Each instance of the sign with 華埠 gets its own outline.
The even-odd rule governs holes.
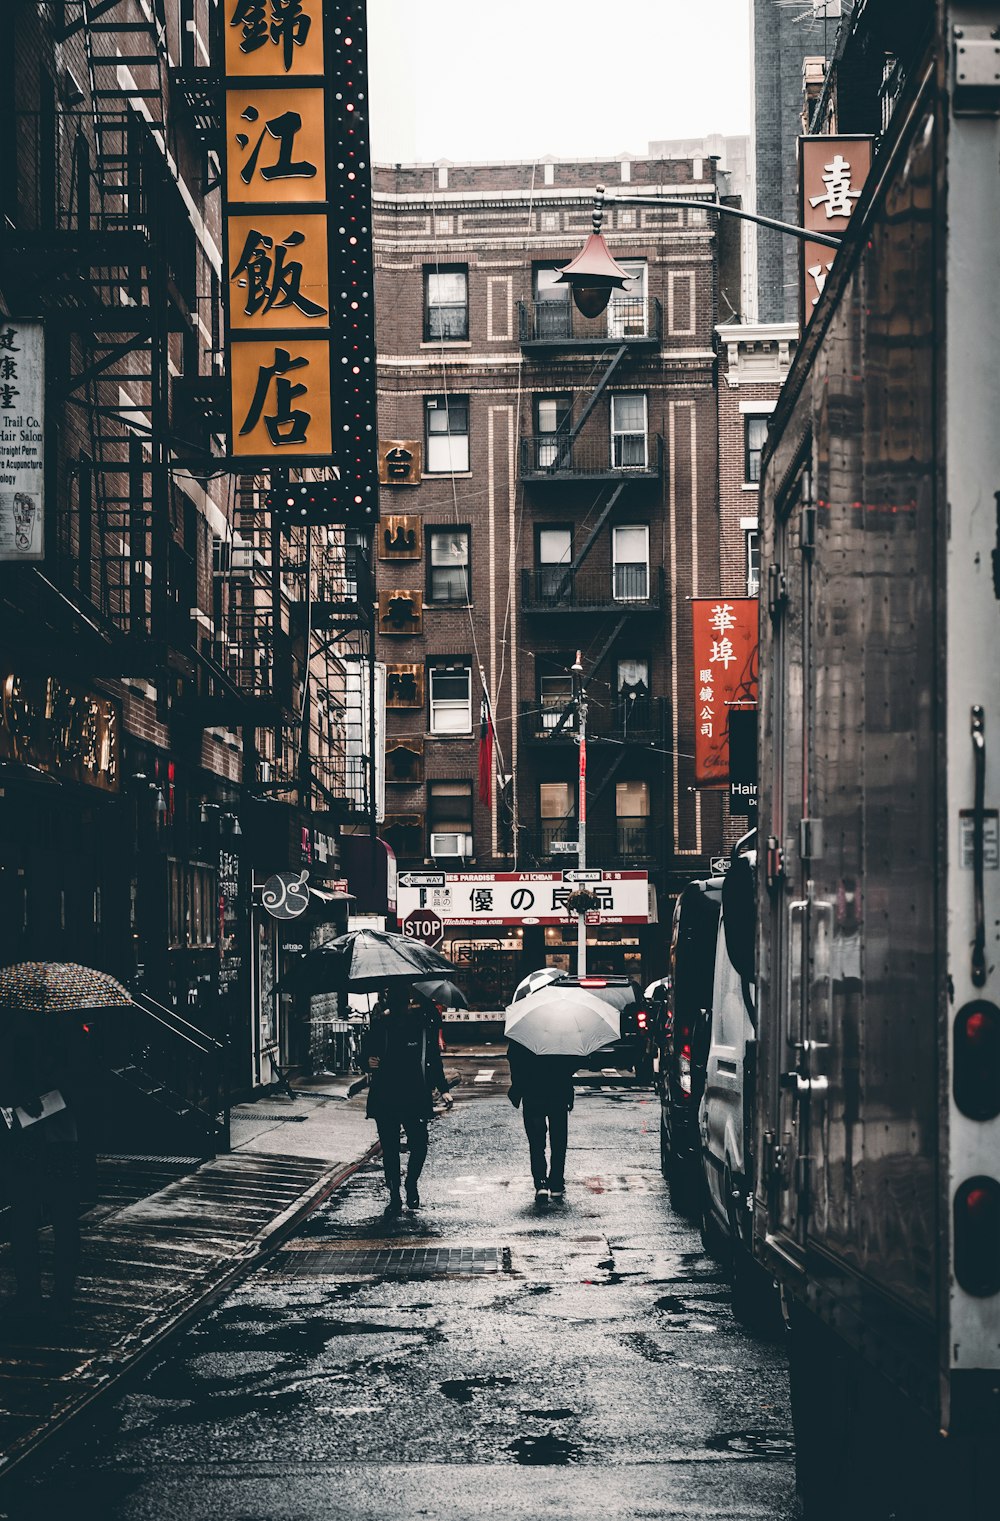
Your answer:
[[[754,598],[692,598],[694,675],[695,783],[707,785],[729,782],[729,713],[735,708],[756,703],[758,684],[758,602]]]
[[[870,170],[872,141],[870,137],[805,136],[799,138],[800,206],[802,227],[839,236],[846,230]],[[801,327],[806,327],[820,298],[833,265],[836,249],[818,242],[804,241],[801,246]]]
[[[242,467],[270,470],[286,481],[288,471],[320,466],[329,473],[324,490],[314,491],[305,505],[295,502],[297,522],[374,521],[377,517],[377,443],[370,170],[367,118],[366,28],[364,6],[347,0],[222,0],[221,23],[225,78],[224,248],[227,301],[226,353],[230,388],[230,452]]]
[[[41,561],[44,557],[44,333],[42,322],[0,318],[0,562]]]

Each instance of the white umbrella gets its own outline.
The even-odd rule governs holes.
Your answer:
[[[533,992],[563,978],[565,974],[562,969],[554,967],[545,967],[530,973],[520,981],[514,992],[511,1003],[518,1002]]]
[[[620,1038],[620,1011],[586,989],[553,983],[529,994],[508,1007],[505,1025],[505,1035],[538,1055],[585,1057]]]

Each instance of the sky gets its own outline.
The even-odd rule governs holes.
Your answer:
[[[750,124],[749,0],[561,0],[557,4],[528,0],[367,0],[372,159],[376,163],[540,159],[548,154],[564,158],[646,154],[650,140],[747,132]]]

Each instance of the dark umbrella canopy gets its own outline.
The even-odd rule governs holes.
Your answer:
[[[0,1013],[58,1013],[132,1006],[133,1000],[122,984],[106,973],[72,963],[23,962],[0,969]]]
[[[421,980],[414,983],[413,988],[416,993],[443,1008],[455,1008],[464,1009],[468,1008],[467,1000],[462,992],[451,980],[444,978]]]
[[[453,964],[421,941],[383,931],[364,929],[347,933],[309,952],[291,970],[282,983],[280,991],[310,993],[330,992],[347,989],[359,991],[376,990],[393,983],[413,982],[455,971]]]

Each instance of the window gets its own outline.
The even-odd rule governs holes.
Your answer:
[[[467,604],[470,600],[469,564],[470,560],[470,532],[468,528],[428,528],[428,601],[437,604]]]
[[[539,598],[556,598],[572,561],[572,528],[559,526],[537,529],[536,589]]]
[[[759,532],[756,528],[746,531],[747,578],[747,596],[755,597],[759,594],[760,580],[760,549]]]
[[[748,414],[745,418],[745,482],[750,483],[757,483],[760,479],[761,456],[767,433],[768,423],[768,416]]]
[[[550,731],[555,729],[573,696],[573,679],[570,668],[573,661],[572,653],[536,656],[539,714],[539,722],[536,727],[543,731]],[[573,732],[576,727],[575,714],[571,714],[563,726],[562,732]]]
[[[647,265],[645,260],[636,261],[620,260],[621,267],[629,274],[629,284],[625,289],[613,291],[608,309],[608,331],[611,338],[641,337],[646,335],[647,293]]]
[[[613,528],[613,593],[615,601],[636,601],[647,600],[649,596],[649,531],[647,525],[628,525]]]
[[[473,813],[472,783],[467,781],[437,781],[429,784],[428,806],[429,852],[432,857],[454,857],[469,858],[473,853],[473,837],[472,833]]]
[[[648,852],[650,800],[648,783],[644,781],[622,781],[616,783],[616,826],[618,855],[627,859],[645,856]]]
[[[572,782],[540,782],[539,789],[540,848],[542,854],[551,854],[552,842],[576,838],[576,791]]]
[[[216,879],[214,869],[206,865],[189,865],[171,858],[168,862],[168,941],[172,947],[193,947],[210,946],[215,943],[217,915]]]
[[[471,669],[468,664],[431,666],[429,673],[430,733],[435,734],[470,734],[472,730]]]
[[[568,285],[555,283],[561,271],[560,266],[540,265],[534,269],[534,289],[536,308],[536,336],[540,339],[552,339],[569,337],[571,332],[571,312]]]
[[[425,321],[424,336],[426,341],[440,340],[453,341],[468,339],[468,276],[466,266],[425,268]]]
[[[649,662],[645,659],[623,659],[617,661],[617,699],[619,723],[625,732],[648,724],[650,713],[649,680]]]
[[[465,472],[469,471],[469,408],[468,397],[437,396],[426,399],[426,473],[444,473]]]
[[[612,468],[616,470],[627,469],[645,469],[647,465],[646,412],[646,393],[619,393],[611,396]]]
[[[542,469],[557,463],[559,458],[559,445],[553,435],[564,434],[568,431],[571,413],[571,398],[567,393],[547,396],[539,395],[535,401],[536,424],[536,468]],[[562,459],[566,461],[568,450],[564,450]]]

